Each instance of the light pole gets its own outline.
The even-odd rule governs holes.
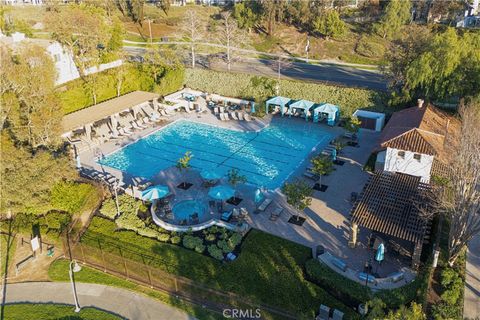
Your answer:
[[[78,302],[78,298],[77,296],[76,289],[73,276],[73,273],[79,272],[81,269],[80,265],[74,260],[72,260],[69,265],[69,274],[73,292],[75,304],[75,310],[73,310],[77,313],[80,312],[81,308]],[[73,269],[72,267],[73,264]]]
[[[118,197],[118,192],[117,190],[119,185],[119,181],[117,178],[115,181],[114,187],[113,185],[115,197],[116,208],[117,212],[117,217],[120,213]]]

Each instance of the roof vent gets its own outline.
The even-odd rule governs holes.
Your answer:
[[[417,99],[417,106],[418,108],[422,108],[424,103],[424,100],[422,99]]]

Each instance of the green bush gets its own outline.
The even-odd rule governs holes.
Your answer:
[[[157,237],[158,233],[156,230],[146,227],[141,228],[137,229],[138,234],[146,237],[155,238]]]
[[[188,235],[185,235],[182,242],[184,247],[190,249],[196,249],[197,247],[201,248],[199,247],[203,246],[203,241],[201,238]],[[202,251],[203,253],[203,250]]]
[[[216,245],[213,244],[208,246],[208,252],[211,256],[212,257],[218,260],[223,260],[224,258],[221,248],[220,250]]]
[[[170,239],[170,234],[166,233],[158,233],[156,236],[156,238],[160,241],[164,242],[168,242]],[[178,244],[180,242],[179,240]]]
[[[114,220],[117,214],[117,208],[115,200],[113,198],[109,198],[104,201],[100,209],[100,213],[104,216],[108,218]]]
[[[53,230],[59,232],[66,226],[70,223],[71,219],[71,215],[67,213],[63,212],[54,211],[47,214],[42,218],[39,218],[38,222],[42,227],[42,225],[46,226],[49,230]],[[41,222],[45,222],[45,224],[43,223]]]
[[[196,252],[201,254],[202,253],[205,251],[205,245],[201,244],[203,245],[199,245],[195,246],[195,249],[194,249]]]
[[[230,247],[234,248],[241,243],[242,239],[242,235],[239,233],[236,232],[229,238],[228,243]]]
[[[155,92],[156,92],[162,95],[167,95],[181,89],[184,81],[185,71],[183,67],[176,69],[170,69],[172,68],[167,69],[160,80],[159,84],[155,86]]]
[[[368,108],[373,111],[385,112],[389,113],[394,110],[386,110],[386,96],[376,91],[364,89],[351,88],[289,80],[280,80],[281,95],[294,99],[306,99],[319,103],[326,102],[338,105],[343,116],[350,116],[357,108]],[[185,86],[211,93],[216,93],[221,95],[251,99],[259,96],[258,87],[253,85],[251,81],[254,76],[247,74],[242,74],[221,72],[199,69],[185,69]],[[266,107],[263,105],[257,105],[258,112]]]
[[[216,234],[212,233],[213,234],[207,234],[205,237],[206,240],[212,242],[216,240]]]
[[[170,242],[173,244],[179,244],[182,240],[183,239],[179,236],[174,236],[170,238]]]
[[[72,214],[77,213],[81,210],[84,205],[89,197],[93,194],[97,192],[96,188],[93,185],[85,183],[78,183],[66,181],[61,181],[55,185],[52,189],[51,194],[51,203],[52,207],[58,210],[68,212]]]

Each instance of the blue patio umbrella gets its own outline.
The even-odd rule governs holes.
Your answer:
[[[143,191],[142,192],[142,200],[148,200],[150,201],[163,198],[164,197],[170,193],[168,186],[161,185],[157,185],[149,188]]]
[[[333,149],[331,154],[333,162],[334,161],[338,160],[337,159],[337,150],[335,149]]]
[[[221,174],[216,171],[205,169],[200,172],[201,177],[206,180],[216,180],[221,178]]]
[[[376,255],[375,256],[375,260],[379,262],[383,261],[384,259],[385,248],[383,243],[380,243],[380,244],[377,249]]]
[[[253,101],[251,104],[251,111],[249,112],[254,113],[255,113],[255,104]]]
[[[208,195],[212,198],[218,200],[226,200],[234,196],[235,192],[235,190],[229,186],[225,185],[221,185],[210,188]]]

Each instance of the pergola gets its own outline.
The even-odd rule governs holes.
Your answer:
[[[269,106],[272,105],[279,106],[281,109],[281,113],[283,117],[284,111],[288,104],[291,100],[292,99],[280,96],[276,96],[266,101],[266,114],[268,114]]]
[[[358,227],[363,227],[379,233],[405,241],[413,245],[412,260],[412,267],[417,268],[419,265],[423,242],[428,234],[430,229],[430,220],[423,216],[419,207],[428,205],[428,199],[429,185],[420,182],[420,177],[400,173],[384,172],[378,172],[373,175],[365,186],[359,200],[355,205],[351,213],[351,231],[350,246],[355,247],[357,240]]]
[[[340,115],[339,107],[335,105],[328,103],[324,103],[322,104],[316,105],[312,108],[313,110],[313,122],[319,122],[323,117],[324,119],[323,115],[326,115],[327,120],[327,124],[331,126],[335,125],[336,121],[339,119]]]
[[[302,109],[304,112],[306,121],[308,121],[308,116],[310,108],[316,103],[306,100],[299,100],[295,102],[290,104],[289,105],[289,116],[293,115],[292,114],[292,110],[295,109]]]

